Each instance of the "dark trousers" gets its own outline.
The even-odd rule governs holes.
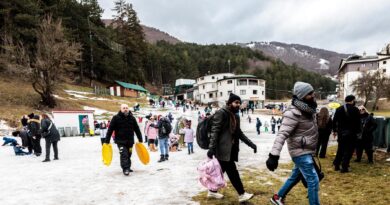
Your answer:
[[[158,141],[154,139],[148,139],[148,145],[153,144],[155,144],[155,141]]]
[[[40,144],[41,136],[35,136],[34,135],[35,139],[32,138],[32,143],[34,152],[36,155],[40,155],[42,153],[42,149]]]
[[[28,152],[31,154],[33,151],[33,141],[32,137],[28,137],[27,140],[27,144]]]
[[[245,192],[240,176],[235,163],[234,161],[224,161],[218,160],[220,164],[223,173],[225,173],[226,172],[234,188],[235,188],[239,195],[244,194]]]
[[[256,127],[257,134],[260,135],[260,127]]]
[[[362,156],[363,154],[363,150],[364,150],[367,156],[369,162],[373,162],[373,144],[372,140],[360,139],[362,140],[357,140],[356,147],[356,149],[357,161],[361,161]]]
[[[58,159],[58,149],[57,145],[58,141],[52,141],[48,139],[45,139],[46,157],[45,159],[50,160],[50,148],[52,144],[53,146],[54,154],[54,158],[57,159]]]
[[[100,138],[101,140],[101,141],[102,146],[105,142],[105,138]]]
[[[143,142],[147,143],[148,142],[148,138],[145,134],[145,141]]]
[[[119,150],[120,156],[120,163],[121,167],[123,170],[130,169],[131,165],[131,158],[130,160],[132,153],[132,145],[125,145],[119,144],[117,145]]]
[[[275,134],[275,125],[271,125],[272,129],[272,134]]]
[[[351,140],[354,138],[349,137],[346,139],[339,139],[338,142],[338,146],[336,155],[335,159],[333,163],[336,167],[342,166],[342,169],[347,170],[348,170],[349,166],[350,160],[352,157],[353,152],[355,147],[355,140]]]
[[[325,158],[326,154],[326,152],[330,135],[330,133],[328,132],[323,132],[319,131],[319,135],[318,142],[316,150],[316,155],[320,154],[319,155],[320,158]]]

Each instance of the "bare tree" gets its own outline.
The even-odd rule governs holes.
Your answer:
[[[372,109],[373,111],[377,110],[377,104],[380,98],[387,97],[389,98],[390,88],[390,80],[381,70],[377,70],[373,75],[374,93],[375,97]]]
[[[53,20],[52,15],[47,15],[43,20],[37,32],[37,43],[35,56],[32,62],[30,76],[33,88],[41,97],[41,103],[51,108],[55,107],[56,103],[53,94],[61,78],[67,71],[71,71],[75,68],[74,65],[77,61],[81,59],[81,46],[76,43],[70,43],[65,39],[61,19]]]
[[[360,97],[365,99],[364,101],[364,105],[365,107],[372,96],[372,95],[374,91],[374,76],[371,74],[367,72],[364,72],[363,75],[354,81],[352,82],[351,86],[353,87],[353,91]]]

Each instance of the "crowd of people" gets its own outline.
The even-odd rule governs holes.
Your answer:
[[[271,125],[271,133],[276,135],[275,140],[266,162],[267,167],[271,172],[277,169],[281,151],[285,142],[287,142],[288,150],[294,164],[291,175],[279,190],[270,199],[271,203],[278,205],[283,205],[287,195],[300,180],[307,186],[308,198],[310,205],[320,204],[318,193],[321,176],[315,161],[314,157],[325,158],[328,144],[332,132],[338,143],[337,153],[333,162],[334,170],[343,173],[350,172],[350,160],[356,151],[356,162],[361,162],[363,151],[365,151],[369,163],[373,163],[373,133],[377,126],[372,115],[368,113],[364,106],[356,107],[356,98],[352,95],[345,97],[345,104],[336,109],[333,118],[327,108],[323,107],[317,113],[317,104],[315,98],[314,89],[310,84],[302,82],[296,82],[293,89],[293,96],[289,107],[283,108],[284,112],[282,118],[271,117],[270,121],[266,120],[262,122],[258,116],[256,120],[256,131],[259,136],[262,125],[266,133]],[[108,122],[103,121],[94,125],[100,130],[101,144],[109,143],[113,138],[118,147],[120,159],[120,165],[124,175],[128,176],[132,172],[131,161],[133,146],[136,143],[134,137],[141,143],[147,143],[148,149],[152,152],[160,151],[159,163],[168,161],[170,152],[181,151],[186,148],[188,155],[194,154],[195,131],[192,127],[191,118],[181,117],[175,119],[170,112],[163,116],[150,113],[146,118],[143,135],[139,126],[142,120],[137,120],[126,104],[122,104],[118,113]],[[189,109],[193,111],[197,110],[199,122],[210,119],[210,127],[207,134],[209,139],[207,157],[217,159],[222,172],[227,174],[238,195],[238,201],[243,202],[251,199],[253,195],[245,191],[236,164],[238,160],[240,140],[248,146],[256,153],[257,147],[242,131],[240,127],[240,115],[248,114],[248,119],[250,123],[249,110],[253,113],[254,105],[243,105],[240,97],[231,93],[225,107],[213,111],[211,104],[206,106],[202,115],[198,106],[191,103],[176,102],[172,105],[178,109],[182,107],[184,112]],[[50,162],[50,149],[52,145],[54,152],[54,160],[58,160],[58,143],[60,136],[54,124],[46,114],[38,115],[32,113],[21,118],[23,128],[12,133],[13,136],[21,137],[22,145],[19,145],[15,139],[8,137],[3,138],[4,142],[3,146],[9,144],[14,147],[15,155],[32,155],[39,156],[43,153],[40,143],[41,138],[45,139],[46,156],[43,162]],[[222,199],[223,195],[214,190],[209,190],[207,196],[211,198]],[[82,120],[83,128],[83,136],[89,132],[88,117]],[[136,111],[141,110],[139,105],[132,108]],[[165,107],[165,101],[160,101],[161,106]]]
[[[43,162],[50,162],[50,150],[53,146],[54,156],[54,160],[58,160],[58,148],[57,144],[60,139],[60,135],[56,127],[52,121],[47,114],[37,115],[32,113],[28,115],[24,115],[21,119],[22,128],[11,133],[13,137],[20,137],[22,144],[20,145],[15,139],[8,136],[3,137],[4,142],[3,146],[10,144],[13,148],[16,155],[32,155],[37,157],[41,156],[42,152],[41,142],[41,138],[45,138],[45,158]],[[23,150],[27,149],[27,151]]]

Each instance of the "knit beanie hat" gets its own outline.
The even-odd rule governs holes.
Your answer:
[[[231,92],[227,103],[228,105],[232,103],[237,100],[239,100],[241,104],[241,98],[238,96],[232,93]]]
[[[345,97],[345,102],[351,102],[356,99],[354,95],[349,95]]]
[[[310,84],[303,82],[302,82],[299,81],[294,84],[293,95],[295,95],[301,100],[307,95],[311,92],[315,90],[313,88]]]
[[[31,119],[33,119],[34,115],[34,113],[32,113],[27,116]]]

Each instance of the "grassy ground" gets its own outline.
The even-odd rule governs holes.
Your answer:
[[[4,76],[0,76],[0,119],[8,122],[11,127],[16,127],[20,126],[20,120],[21,116],[33,112],[37,114],[40,114],[44,112],[49,112],[52,110],[46,107],[39,106],[40,96],[32,89],[31,83],[22,81],[16,77]],[[53,109],[58,110],[74,110],[81,109],[85,106],[94,107],[114,112],[119,111],[120,104],[125,103],[133,107],[136,103],[140,103],[141,107],[147,104],[147,101],[143,98],[125,98],[110,96],[106,96],[86,95],[89,97],[103,97],[109,99],[105,101],[99,100],[83,99],[85,100],[72,100],[66,98],[73,97],[69,95],[63,90],[71,90],[87,92],[93,92],[93,89],[85,86],[74,85],[67,83],[62,83],[59,87],[55,94],[56,94],[65,99],[56,99],[58,105]]]
[[[328,205],[367,205],[371,204],[382,205],[387,205],[390,201],[390,168],[390,163],[384,161],[389,154],[376,152],[375,157],[376,161],[374,165],[369,165],[364,158],[362,163],[356,163],[352,160],[350,173],[342,174],[333,170],[332,163],[335,153],[336,147],[330,147],[327,159],[321,159],[322,168],[325,174],[325,178],[320,182],[320,192],[319,192],[321,204]],[[293,164],[284,164],[279,166],[277,171],[274,173],[267,170],[261,170],[250,168],[240,171],[244,186],[247,192],[254,193],[255,197],[245,204],[270,204],[269,199],[281,186],[286,178],[289,176]],[[229,182],[228,187],[221,190],[221,192],[226,197],[222,200],[206,199],[207,191],[202,192],[192,199],[204,205],[239,204],[237,194]],[[286,198],[286,204],[299,205],[308,204],[307,193],[303,185],[300,183],[292,189]]]

